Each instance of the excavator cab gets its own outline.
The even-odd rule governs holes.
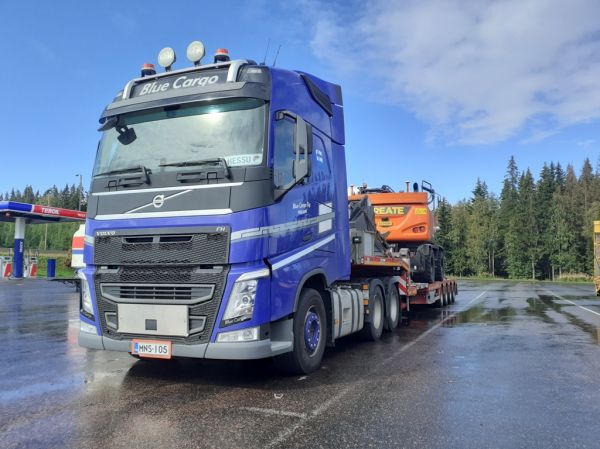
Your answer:
[[[367,196],[373,209],[377,231],[384,236],[385,240],[397,251],[403,248],[407,248],[411,259],[411,274],[414,281],[428,283],[435,281],[442,280],[444,276],[443,267],[444,262],[443,249],[434,243],[435,233],[435,220],[434,213],[430,208],[435,199],[435,192],[430,183],[423,181],[420,189],[417,183],[413,184],[413,188],[410,192],[410,183],[406,182],[406,192],[396,192],[390,187],[386,185],[378,188],[369,188],[366,184],[358,188],[356,193],[349,196],[349,201],[358,201]]]

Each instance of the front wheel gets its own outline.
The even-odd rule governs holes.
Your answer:
[[[293,325],[293,351],[275,357],[275,362],[279,368],[287,372],[295,374],[307,374],[319,369],[324,353],[327,334],[326,315],[322,297],[317,290],[306,288],[301,293],[297,310],[294,316]]]

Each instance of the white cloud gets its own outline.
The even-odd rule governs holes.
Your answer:
[[[576,144],[581,147],[588,148],[594,145],[596,141],[593,139],[587,139],[585,140],[577,141]]]
[[[466,144],[489,144],[515,137],[527,140],[542,139],[570,125],[600,119],[600,2],[593,0],[508,0],[474,1],[447,0],[370,0],[362,6],[356,4],[350,17],[342,8],[328,7],[313,18],[315,25],[311,45],[316,55],[347,75],[373,74],[383,85],[386,101],[402,104],[432,126],[432,132],[451,141]]]

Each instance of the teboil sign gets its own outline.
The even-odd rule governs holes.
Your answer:
[[[141,97],[148,95],[156,94],[173,90],[174,91],[225,83],[227,78],[227,70],[208,70],[204,71],[182,73],[175,75],[152,80],[136,84],[132,90],[130,98]]]

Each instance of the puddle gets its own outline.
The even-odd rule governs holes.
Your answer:
[[[563,311],[563,306],[568,307],[572,306],[556,300],[553,296],[545,295],[538,295],[538,298],[529,298],[527,301],[529,306],[526,312],[539,318],[546,323],[559,325],[564,323],[563,319],[567,322],[583,330],[592,336],[594,343],[600,345],[600,328],[583,320],[568,312]],[[558,313],[562,319],[557,319],[553,318],[554,313]]]
[[[498,325],[506,324],[517,315],[517,311],[510,307],[492,308],[494,309],[487,308],[481,305],[477,305],[466,310],[459,312],[456,316],[455,324],[476,323]]]

